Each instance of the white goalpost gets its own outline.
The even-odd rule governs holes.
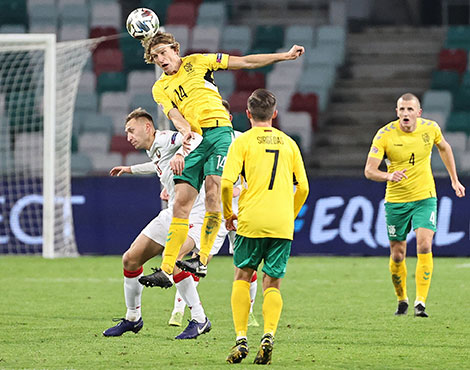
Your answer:
[[[41,254],[47,258],[78,255],[74,232],[71,199],[71,178],[70,169],[73,114],[77,90],[82,70],[91,53],[101,39],[72,41],[56,43],[56,34],[1,34],[0,39],[0,254]]]

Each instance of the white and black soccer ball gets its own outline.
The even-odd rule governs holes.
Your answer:
[[[132,37],[140,40],[144,40],[148,39],[152,37],[158,32],[159,28],[159,21],[158,17],[155,12],[150,9],[146,8],[137,8],[130,13],[127,19],[126,23],[126,27],[128,32]]]

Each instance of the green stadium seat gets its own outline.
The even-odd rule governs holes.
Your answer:
[[[0,25],[9,24],[22,24],[26,26],[28,22],[28,17],[26,16],[28,13],[26,4],[26,0],[17,0],[13,1],[11,0],[0,0]]]
[[[446,39],[445,44],[445,48],[454,49],[464,49],[468,51],[470,50],[470,26],[450,26],[448,30]]]
[[[224,51],[239,50],[243,55],[247,53],[251,46],[252,40],[252,34],[251,30],[249,26],[243,25],[228,25],[223,29],[222,34],[222,38],[221,42],[220,49]]]
[[[460,76],[458,72],[452,71],[441,71],[437,70],[432,72],[431,85],[431,90],[447,90],[452,92],[452,93],[456,92],[459,87],[460,83]]]
[[[463,112],[455,111],[450,114],[446,126],[446,130],[450,132],[463,132],[470,136],[470,112]]]
[[[255,48],[269,50],[270,52],[274,52],[278,49],[282,47],[284,43],[284,30],[282,26],[257,26],[256,30],[253,44]]]
[[[461,86],[454,95],[453,104],[453,109],[456,111],[463,111],[470,112],[470,86]],[[470,121],[469,124],[470,126]]]
[[[125,73],[117,72],[104,72],[98,77],[97,82],[97,90],[99,94],[100,94],[106,91],[126,91],[127,85],[127,77]]]
[[[250,127],[250,123],[247,117],[245,112],[240,112],[236,113],[233,113],[232,125],[233,125],[234,130],[238,131],[243,132],[249,129]]]

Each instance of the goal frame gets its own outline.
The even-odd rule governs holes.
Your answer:
[[[35,50],[44,50],[44,83],[43,106],[43,182],[42,241],[42,256],[45,258],[54,258],[54,231],[55,215],[54,211],[55,199],[55,133],[56,113],[56,34],[6,34],[0,36],[3,44],[11,44],[11,49],[15,51],[29,51],[33,46]],[[22,43],[27,45],[22,47]]]

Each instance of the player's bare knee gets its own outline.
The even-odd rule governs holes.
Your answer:
[[[136,260],[132,256],[132,255],[129,250],[125,252],[122,257],[123,268],[129,271],[133,271],[137,270],[140,266]]]

